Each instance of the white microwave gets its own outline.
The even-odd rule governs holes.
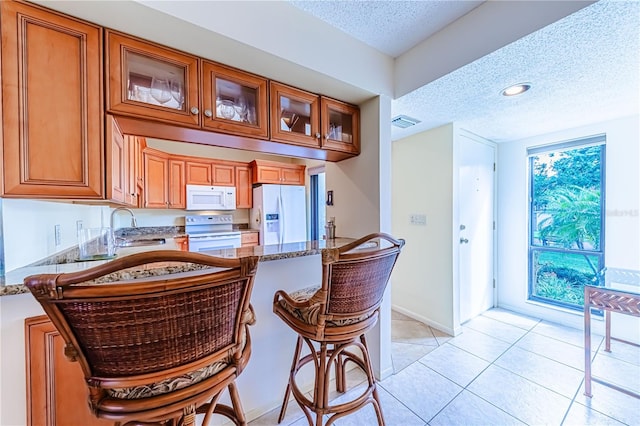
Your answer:
[[[186,185],[186,210],[234,210],[236,207],[236,187],[231,187],[200,185]]]

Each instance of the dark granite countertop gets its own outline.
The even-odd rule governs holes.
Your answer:
[[[261,262],[266,261],[285,259],[319,254],[323,248],[340,247],[354,240],[349,238],[337,238],[333,240],[305,241],[306,242],[247,247],[232,249],[214,250],[202,253],[214,256],[232,258],[248,256],[258,256]],[[58,259],[61,263],[52,263],[52,258],[47,258],[47,262],[40,262],[10,271],[0,278],[0,296],[5,296],[26,293],[30,292],[23,283],[24,279],[30,275],[46,273],[66,273],[84,270],[111,261],[105,260],[82,262],[77,262],[77,247],[75,252]],[[144,251],[155,250],[179,249],[173,238],[185,235],[179,232],[171,232],[170,236],[161,232],[146,232],[138,234],[147,238],[152,236],[166,238],[168,243],[161,245],[137,247],[119,248],[116,252],[116,256],[123,256]],[[157,271],[158,276],[163,273],[162,268]]]

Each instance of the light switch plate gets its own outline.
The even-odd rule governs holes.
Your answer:
[[[411,214],[410,217],[410,223],[413,225],[426,226],[426,215],[424,214]]]

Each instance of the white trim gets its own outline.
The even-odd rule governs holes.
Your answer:
[[[309,176],[313,175],[317,175],[321,173],[325,173],[325,165],[321,165],[319,166],[311,167],[307,169],[307,172]]]

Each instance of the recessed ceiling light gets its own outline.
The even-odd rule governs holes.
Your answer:
[[[513,96],[521,94],[527,91],[532,87],[531,83],[520,83],[508,87],[506,88],[501,92],[503,96]]]

